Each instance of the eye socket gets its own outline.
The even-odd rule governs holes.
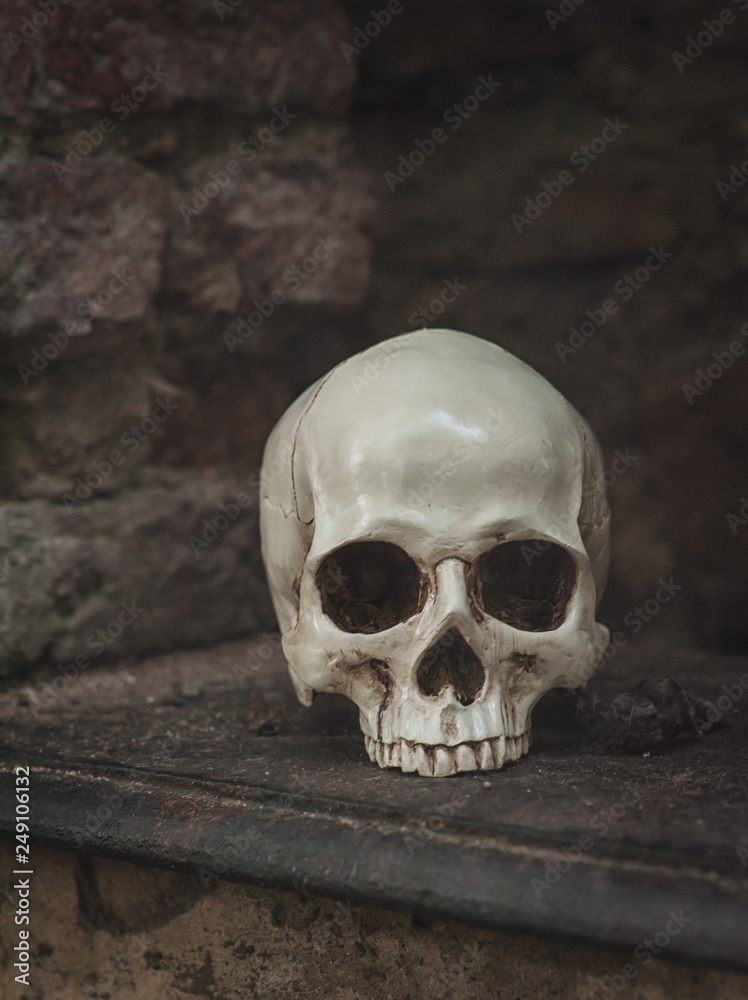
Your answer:
[[[411,558],[398,546],[385,542],[355,542],[335,551],[324,559],[317,571],[316,581],[324,613],[344,632],[370,634],[384,631],[408,619],[421,610],[425,601],[425,591],[418,568]]]
[[[544,540],[529,540],[502,543],[477,561],[475,575],[475,596],[478,603],[488,615],[522,631],[538,632],[556,630],[565,619],[567,608],[573,592],[576,578],[576,565],[568,552],[559,546]]]

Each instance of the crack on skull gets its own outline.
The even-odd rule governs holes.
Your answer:
[[[378,740],[382,742],[382,722],[384,713],[389,705],[390,701],[392,686],[392,679],[388,672],[388,663],[379,659],[373,658],[369,660],[369,664],[375,676],[384,686],[385,690],[384,695],[378,709],[377,722]]]
[[[313,512],[307,521],[301,514],[296,479],[296,456],[298,441],[303,421],[307,417],[323,388],[335,372],[334,368],[321,379],[311,399],[298,420],[294,429],[290,460],[290,476],[295,514],[300,523],[308,527],[314,523],[314,517]]]

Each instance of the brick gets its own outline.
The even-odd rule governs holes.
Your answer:
[[[219,106],[224,113],[260,114],[285,101],[326,114],[339,114],[346,108],[355,79],[355,68],[340,55],[339,44],[349,39],[350,30],[341,7],[333,0],[281,0],[277,3],[242,0],[234,7],[199,0],[155,5],[142,0],[124,5],[108,2],[87,3],[81,0],[60,3],[59,12],[46,18],[37,0],[7,0],[0,13],[0,114],[13,117],[35,111],[57,116],[84,111],[119,113],[116,103],[142,84],[151,67],[165,74],[156,87],[134,103],[151,112],[168,111],[191,102]],[[34,15],[40,27],[34,31]]]
[[[273,313],[287,303],[347,309],[360,304],[369,286],[370,245],[367,225],[374,209],[368,176],[343,152],[318,152],[314,147],[297,145],[293,140],[277,139],[271,148],[251,158],[234,151],[230,157],[200,161],[184,173],[178,202],[172,216],[172,237],[164,267],[163,296],[204,312],[246,312],[257,308],[254,299],[272,302]],[[226,167],[231,161],[240,163],[240,172],[229,178]],[[228,179],[225,187],[220,188],[216,176]]]
[[[0,243],[0,328],[13,336],[53,331],[79,336],[89,333],[95,320],[126,321],[143,318],[160,280],[160,258],[163,247],[167,207],[167,186],[151,172],[136,164],[104,157],[84,160],[57,180],[50,161],[8,162],[0,171],[0,217],[4,222],[4,238]]]
[[[44,500],[5,504],[0,511],[0,574],[3,583],[5,627],[0,642],[0,673],[7,675],[45,658],[64,663],[84,652],[99,659],[206,643],[273,625],[257,541],[257,498],[243,480],[206,480],[198,476],[179,475],[161,470],[141,486],[110,499],[94,499],[72,510]],[[220,503],[229,504],[241,489],[248,493],[252,503],[196,557],[189,544],[190,535],[202,536],[205,523],[221,515]],[[87,639],[116,619],[123,601],[136,603],[144,611],[98,655]]]

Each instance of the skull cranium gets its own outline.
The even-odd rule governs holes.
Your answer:
[[[343,693],[356,702],[369,756],[381,766],[440,776],[462,771],[498,768],[528,751],[532,707],[548,689],[583,685],[595,669],[608,640],[608,630],[594,620],[607,573],[609,517],[599,445],[583,419],[539,373],[492,343],[449,330],[424,330],[391,339],[347,360],[306,391],[281,418],[267,443],[261,477],[261,520],[263,556],[292,679],[301,702],[309,705],[314,691]]]

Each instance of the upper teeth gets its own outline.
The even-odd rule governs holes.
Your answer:
[[[406,772],[416,771],[423,776],[444,776],[464,771],[500,769],[506,760],[515,761],[528,751],[530,740],[529,731],[515,738],[499,737],[472,742],[465,742],[452,746],[440,745],[432,746],[403,739],[390,743],[384,743],[365,735],[365,745],[370,759],[385,768],[399,767]]]

